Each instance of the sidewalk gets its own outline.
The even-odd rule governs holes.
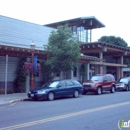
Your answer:
[[[15,102],[22,101],[25,99],[28,99],[27,94],[28,93],[14,93],[12,94],[0,94],[0,107],[3,106],[9,105]]]

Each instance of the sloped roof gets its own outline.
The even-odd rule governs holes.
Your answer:
[[[92,29],[105,27],[105,25],[99,21],[96,17],[92,16],[90,17],[82,17],[71,19],[58,22],[47,24],[43,26],[53,27],[51,28],[57,28],[59,26],[63,25],[74,26],[81,27],[81,26],[85,28],[86,29]]]

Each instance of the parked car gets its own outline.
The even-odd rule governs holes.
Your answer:
[[[119,79],[115,85],[116,85],[116,89],[119,90],[123,90],[130,91],[130,77],[123,77]]]
[[[71,79],[68,79],[64,80],[53,80],[48,82],[41,87],[37,89],[29,91],[28,93],[28,97],[34,99],[32,100],[45,99],[51,100],[50,101],[55,99],[56,97],[71,96],[71,95],[76,98],[79,97],[80,93],[81,95],[83,90],[82,88],[82,84],[81,84],[76,80]]]
[[[104,91],[111,91],[109,92],[114,93],[116,89],[115,84],[116,80],[115,82],[115,77],[113,75],[109,74],[103,74],[105,75],[97,74],[99,75],[91,76],[93,77],[89,80],[91,81],[87,81],[83,83],[83,94],[86,94],[88,92],[95,92],[99,95]]]

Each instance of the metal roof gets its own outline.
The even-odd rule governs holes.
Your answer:
[[[65,25],[71,26],[84,27],[86,29],[92,29],[105,27],[105,25],[98,20],[98,19],[93,16],[89,17],[81,17],[67,20],[53,23],[47,24],[43,26],[53,27],[51,28],[57,28],[58,26]]]

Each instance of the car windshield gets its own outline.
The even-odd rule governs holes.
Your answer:
[[[56,87],[58,85],[59,81],[51,81],[47,83],[42,86],[43,87]]]
[[[91,81],[102,81],[102,76],[93,76],[91,79]]]
[[[128,81],[128,79],[127,78],[123,78],[119,80],[119,82],[123,82],[127,83]]]

